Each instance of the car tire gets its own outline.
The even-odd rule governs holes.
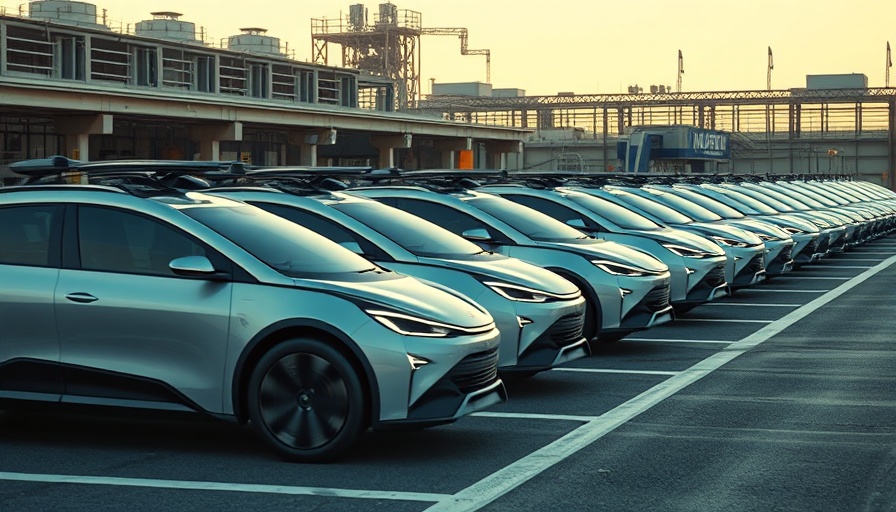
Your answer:
[[[339,457],[349,449],[366,429],[366,400],[359,375],[345,356],[332,346],[315,339],[298,338],[287,340],[276,345],[263,355],[252,372],[248,385],[247,405],[250,421],[256,433],[286,459],[298,462],[325,462]]]

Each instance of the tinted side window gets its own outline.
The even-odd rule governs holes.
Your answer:
[[[52,229],[57,219],[59,209],[55,206],[45,205],[8,207],[0,209],[0,264],[35,266],[50,266],[51,237]]]
[[[552,201],[543,198],[524,195],[507,194],[503,196],[515,202],[541,212],[555,219],[568,224],[572,220],[580,220],[588,227],[599,227],[596,223],[578,213],[572,209]]]
[[[376,259],[385,259],[383,252],[370,242],[334,221],[322,217],[317,214],[295,208],[274,204],[259,202],[250,202],[255,206],[307,228],[345,247],[351,247],[352,242],[358,244],[363,254]]]
[[[138,274],[169,276],[175,275],[169,268],[170,261],[176,258],[196,255],[207,256],[204,249],[184,234],[163,223],[131,213],[108,208],[80,207],[78,215],[79,250],[82,269]]]
[[[472,216],[445,205],[414,199],[398,198],[395,207],[425,219],[446,229],[456,234],[461,235],[466,231],[479,228],[487,230],[492,237],[498,239],[499,235],[495,230]]]

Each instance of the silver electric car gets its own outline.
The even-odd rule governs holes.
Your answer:
[[[618,243],[595,239],[544,214],[495,195],[456,187],[443,190],[421,186],[398,186],[382,185],[350,189],[351,193],[375,199],[428,220],[477,243],[482,248],[517,258],[553,271],[575,283],[583,292],[586,298],[585,337],[613,341],[632,332],[670,321],[674,318],[670,299],[670,275],[667,265],[646,253]]]
[[[627,245],[651,254],[669,267],[671,276],[671,304],[678,310],[686,310],[711,300],[726,287],[725,274],[726,254],[717,244],[696,234],[662,225],[612,202],[581,192],[559,188],[534,187],[517,184],[482,185],[478,190],[498,195],[546,214],[558,220],[599,238]]]
[[[752,285],[763,279],[765,272],[765,247],[761,239],[749,232],[733,227],[697,222],[667,206],[627,190],[623,187],[608,186],[603,188],[585,186],[569,188],[604,198],[631,209],[658,222],[695,233],[713,240],[723,249],[728,257],[726,268],[726,280],[729,291]]]
[[[267,178],[256,175],[256,182],[268,184],[267,188],[228,189],[208,192],[249,203],[310,229],[360,254],[381,266],[466,295],[490,312],[501,333],[498,371],[518,376],[529,375],[590,354],[589,346],[583,335],[585,300],[576,286],[557,274],[514,258],[483,250],[473,243],[428,221],[373,200],[338,192],[308,191],[301,178]]]
[[[661,203],[687,216],[697,222],[710,224],[715,223],[735,227],[754,234],[761,239],[765,246],[765,253],[766,277],[774,276],[791,271],[793,267],[792,250],[796,244],[790,234],[774,225],[742,216],[726,217],[706,207],[676,193],[674,189],[670,186],[647,184],[637,188],[628,190]]]
[[[0,408],[31,401],[194,411],[233,421],[250,423],[259,436],[282,456],[295,461],[323,461],[344,454],[368,427],[446,423],[507,399],[497,371],[499,333],[489,312],[464,296],[429,286],[414,278],[383,269],[322,236],[254,206],[211,195],[140,189],[128,193],[116,186],[78,185],[0,187],[0,319],[5,327],[0,335]]]

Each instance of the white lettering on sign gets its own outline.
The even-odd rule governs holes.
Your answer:
[[[728,139],[727,135],[721,134],[694,132],[692,148],[696,151],[726,151],[727,147]]]

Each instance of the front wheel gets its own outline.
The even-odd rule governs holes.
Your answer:
[[[251,374],[248,386],[248,412],[253,427],[259,436],[285,458],[299,462],[321,462],[331,460],[346,452],[366,428],[366,403],[359,375],[345,357],[339,351],[323,342],[312,339],[291,339],[278,344],[264,354]]]

